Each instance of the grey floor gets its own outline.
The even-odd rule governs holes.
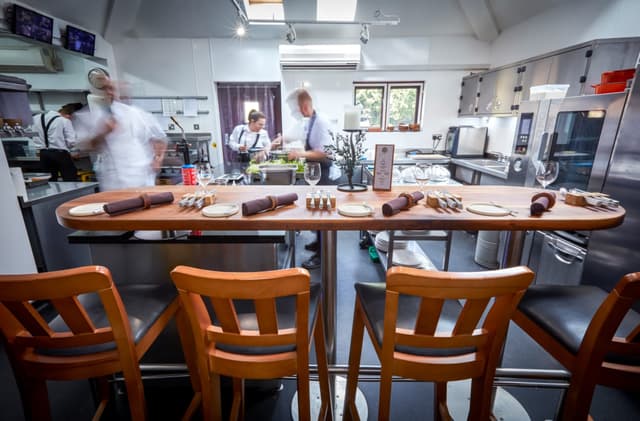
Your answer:
[[[359,232],[339,232],[338,237],[338,312],[337,363],[347,364],[354,295],[353,283],[357,281],[382,281],[384,274],[379,264],[372,263],[367,250],[359,249]],[[189,401],[191,393],[187,377],[165,380],[146,380],[145,387],[150,420],[166,420],[179,419]],[[273,383],[252,385],[247,392],[246,420],[290,420],[290,405],[295,389],[294,380],[283,380],[284,390],[277,392],[267,390]],[[50,400],[55,420],[71,420],[90,419],[94,407],[89,382],[52,382],[49,388]],[[391,418],[395,420],[416,419],[432,420],[432,402],[433,390],[430,383],[403,382],[393,384]],[[640,395],[598,387],[591,410],[594,420],[640,420]],[[526,368],[561,368],[558,364],[512,324],[505,349],[503,366]],[[525,388],[509,388],[508,392],[524,407],[530,419],[536,421],[552,419],[560,396],[557,390]],[[0,420],[24,420],[15,382],[5,354],[1,348],[0,358]],[[475,239],[474,233],[454,232],[450,266],[450,271],[486,270],[473,262]],[[366,398],[370,420],[377,419],[378,384],[374,382],[363,382],[359,385]],[[127,419],[126,400],[119,391],[104,419]],[[435,242],[421,242],[422,247],[438,267],[442,263],[443,244]],[[313,238],[311,232],[303,232],[298,236],[297,259],[299,264],[311,254],[301,247]],[[377,360],[366,334],[362,364],[376,364]],[[156,354],[170,360],[181,357],[160,344],[155,350]],[[319,269],[312,272],[313,281],[319,281]],[[503,419],[519,419],[511,416]]]

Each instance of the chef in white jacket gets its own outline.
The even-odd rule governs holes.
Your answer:
[[[167,145],[167,140],[162,128],[152,115],[142,110],[119,101],[114,81],[104,77],[102,89],[102,99],[94,97],[89,106],[76,114],[79,148],[94,151],[97,155],[93,164],[102,190],[110,190],[133,187],[151,186],[155,184],[155,178],[162,162]]]

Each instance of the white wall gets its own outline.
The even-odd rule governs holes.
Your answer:
[[[640,26],[638,22],[640,15],[640,0],[574,0],[567,2],[563,2],[558,6],[504,31],[491,45],[490,61],[493,68],[502,65],[551,51],[599,38],[628,37],[635,37],[640,36]]]

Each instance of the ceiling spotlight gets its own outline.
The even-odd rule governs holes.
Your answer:
[[[288,24],[288,30],[286,36],[286,40],[291,44],[293,44],[296,40],[296,32],[294,26],[293,28],[293,24]]]
[[[360,34],[360,40],[362,43],[363,44],[367,44],[367,41],[368,43],[370,37],[369,26],[368,24],[363,24],[362,27]]]
[[[241,22],[239,22],[236,28],[236,30],[235,32],[238,37],[244,37],[246,34],[246,29],[243,23]]]

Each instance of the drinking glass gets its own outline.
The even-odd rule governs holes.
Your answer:
[[[304,168],[304,178],[306,182],[312,186],[312,194],[315,190],[315,185],[320,181],[321,175],[321,168],[319,162],[306,162]]]
[[[202,193],[205,194],[207,193],[207,186],[213,178],[213,169],[210,163],[206,162],[197,164],[196,170],[196,175],[197,181],[201,188]]]
[[[536,161],[535,165],[536,173],[536,179],[542,186],[544,190],[546,187],[556,181],[559,173],[559,165],[557,161]]]
[[[431,169],[431,165],[423,163],[417,163],[413,170],[414,177],[416,182],[419,186],[421,191],[424,196],[426,186],[430,178]]]

